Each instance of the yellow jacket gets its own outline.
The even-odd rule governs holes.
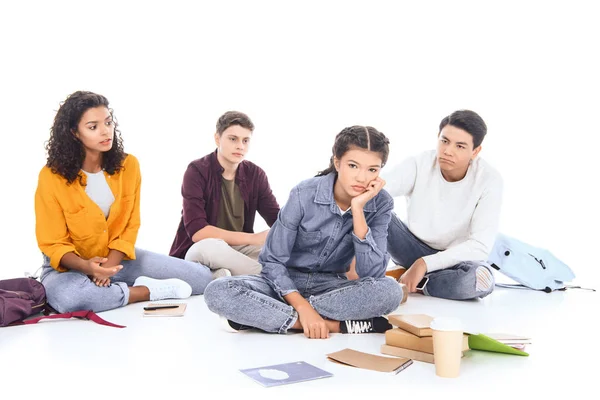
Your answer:
[[[83,259],[89,259],[95,256],[106,257],[111,249],[123,252],[126,259],[135,259],[134,247],[140,225],[140,196],[141,176],[138,160],[132,155],[127,155],[124,161],[124,167],[112,176],[104,172],[108,184],[113,193],[115,200],[110,209],[109,218],[105,219],[103,212],[85,192],[85,187],[80,184],[77,178],[70,186],[61,175],[52,173],[51,169],[46,166],[40,172],[35,196],[36,234],[38,245],[42,252],[50,258],[51,266],[61,272],[68,270],[60,265],[60,261],[66,253],[73,252]],[[86,175],[81,173],[85,184]]]

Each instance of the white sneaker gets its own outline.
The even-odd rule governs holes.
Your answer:
[[[155,301],[165,299],[182,299],[190,297],[192,293],[192,288],[188,283],[182,280],[174,278],[168,279],[156,279],[140,276],[135,281],[133,286],[145,286],[149,289],[150,295],[150,301]]]
[[[214,270],[213,269],[212,274],[213,280],[224,277],[228,277],[232,276],[231,272],[227,269],[225,268],[222,268]]]

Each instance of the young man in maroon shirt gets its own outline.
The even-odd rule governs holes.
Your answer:
[[[183,204],[182,215],[178,230],[170,251],[170,255],[203,264],[212,269],[214,278],[224,276],[254,274],[260,273],[261,267],[257,260],[269,230],[254,234],[253,228],[256,212],[262,216],[269,226],[275,222],[279,211],[279,206],[270,188],[266,174],[260,167],[244,159],[248,151],[254,127],[253,123],[246,114],[235,111],[228,111],[220,117],[216,126],[215,141],[217,148],[214,152],[190,163],[184,175],[182,187]]]

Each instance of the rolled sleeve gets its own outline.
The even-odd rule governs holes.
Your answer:
[[[353,241],[356,254],[357,253],[366,253],[372,251],[377,251],[377,244],[375,241],[370,227],[369,226],[365,239],[361,239],[352,232]]]
[[[125,255],[126,259],[135,260],[135,248],[134,244],[126,240],[122,239],[117,239],[108,244],[108,248],[122,252]]]
[[[295,243],[299,224],[303,214],[300,202],[298,189],[296,186],[291,192],[287,203],[281,210],[267,237],[264,247],[259,256],[259,261],[262,266],[262,270],[261,275],[268,280],[278,294],[282,297],[293,292],[298,291],[294,283],[289,276],[286,264],[289,259]]]

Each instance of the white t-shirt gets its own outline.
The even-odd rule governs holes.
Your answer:
[[[408,159],[382,172],[382,176],[386,181],[385,189],[394,197],[405,196],[407,200],[407,226],[414,235],[431,247],[441,251],[435,254],[423,257],[429,272],[449,267],[464,261],[486,260],[493,246],[497,234],[502,200],[503,182],[499,173],[479,156],[469,166],[466,176],[458,182],[449,182],[442,176],[435,149]]]
[[[344,210],[341,209],[341,206],[340,208],[338,204],[338,208],[340,212],[340,213],[342,216],[349,211],[351,207],[348,207],[348,209]]]
[[[97,204],[104,214],[105,218],[108,218],[110,208],[113,203],[115,198],[108,184],[104,175],[104,170],[97,173],[91,173],[81,170],[87,175],[87,184],[85,188],[86,194]]]

